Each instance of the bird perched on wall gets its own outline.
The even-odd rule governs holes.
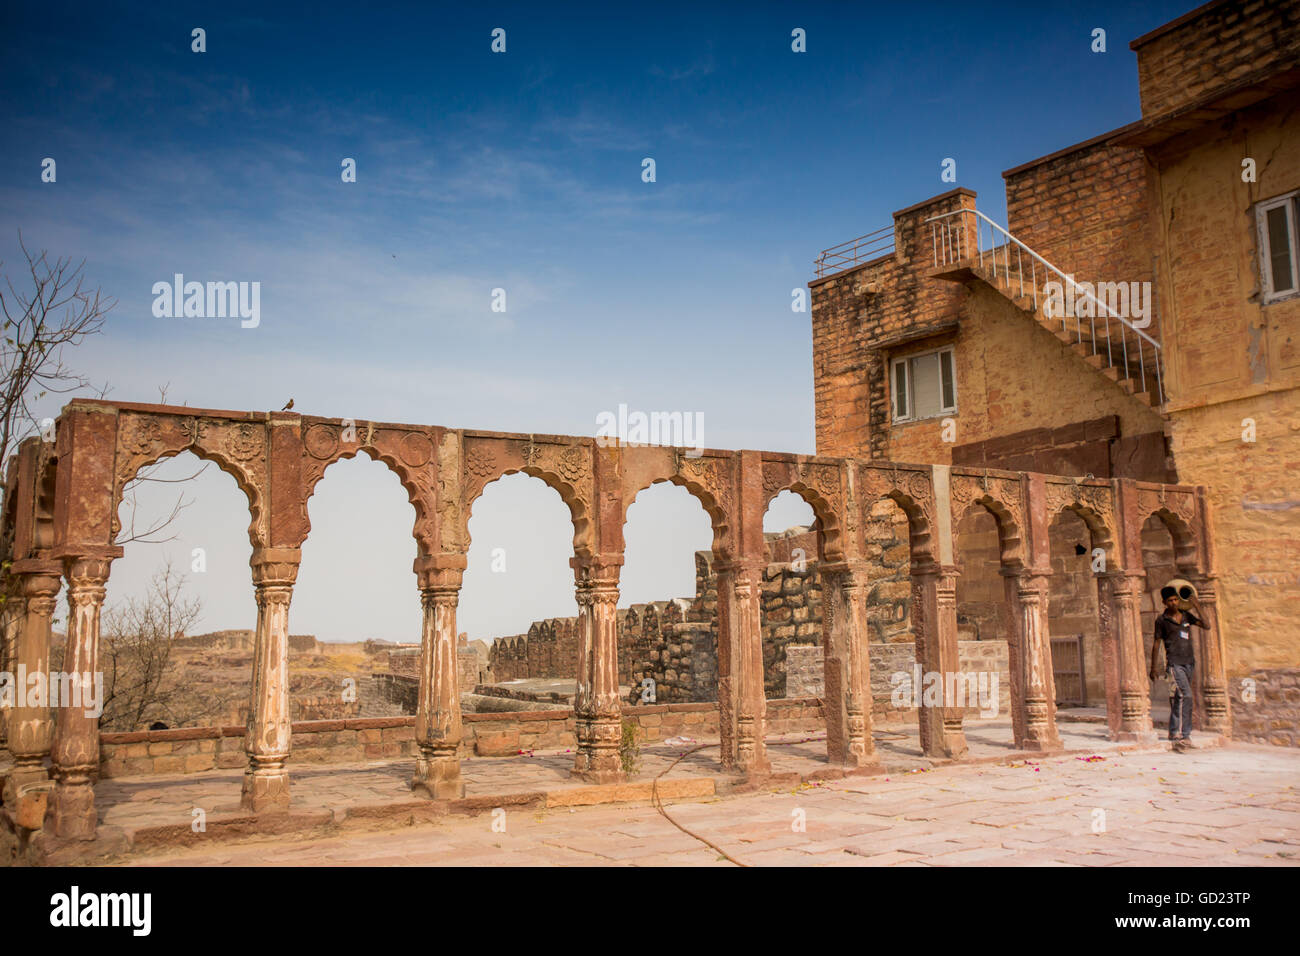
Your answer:
[[[282,409],[283,410],[291,410],[294,406],[294,401],[292,397]]]

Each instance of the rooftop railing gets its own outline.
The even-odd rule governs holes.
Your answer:
[[[821,252],[814,263],[815,273],[818,278],[835,273],[892,253],[895,247],[894,226],[887,227],[842,243]]]

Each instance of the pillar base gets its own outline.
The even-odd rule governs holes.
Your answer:
[[[584,782],[596,785],[611,784],[618,784],[626,782],[626,775],[621,769],[615,770],[608,769],[602,770],[594,770],[590,769],[584,770],[574,767],[570,772],[571,777],[582,780]]]
[[[962,724],[962,720],[959,716],[955,718],[945,718],[943,737],[937,744],[945,756],[951,759],[959,759],[967,755],[969,751],[969,747]]]
[[[267,813],[287,813],[290,806],[290,785],[288,772],[282,766],[270,767],[250,767],[245,773],[241,796],[241,809],[258,814]]]
[[[57,779],[51,796],[47,824],[57,839],[91,841],[96,837],[97,819],[93,786],[88,776],[83,780],[69,781]]]
[[[465,785],[461,772],[459,759],[454,756],[421,756],[417,758],[416,772],[411,782],[411,789],[416,795],[435,800],[455,800],[465,797]]]
[[[827,761],[833,765],[850,769],[878,766],[880,762],[874,748],[866,752],[856,752],[851,750],[846,754],[840,755],[836,759]]]
[[[41,757],[35,762],[25,761],[21,758],[16,758],[15,765],[7,771],[3,791],[3,804],[11,809],[16,805],[18,795],[24,787],[49,783],[50,777]]]
[[[571,776],[588,782],[601,784],[622,782],[626,780],[620,750],[622,727],[621,718],[597,717],[577,719],[576,733],[578,745]]]
[[[1042,738],[1032,738],[1017,743],[1017,749],[1022,751],[1038,753],[1050,753],[1062,751],[1065,747],[1059,737],[1046,737]]]

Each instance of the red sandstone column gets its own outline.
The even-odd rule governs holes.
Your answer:
[[[764,681],[761,624],[761,577],[763,565],[752,562],[731,562],[718,564],[719,682],[719,703],[723,770],[752,776],[770,773],[771,767],[766,754],[765,739],[766,700]],[[724,637],[727,643],[725,656],[722,647]]]
[[[575,571],[576,597],[579,608],[577,627],[578,651],[578,672],[575,691],[574,710],[578,747],[572,774],[593,783],[621,782],[624,778],[619,750],[622,730],[618,683],[616,606],[618,598],[618,579],[623,555],[603,555],[598,557],[570,559]]]
[[[61,699],[51,752],[53,776],[56,782],[50,811],[54,835],[59,838],[89,840],[94,838],[97,824],[93,785],[99,766],[99,714],[87,708],[85,699],[74,699],[69,702]],[[99,670],[98,651],[101,612],[112,559],[122,554],[122,548],[104,548],[98,556],[68,556],[65,563],[68,586],[68,631],[62,667],[63,674],[76,675],[82,686],[99,674],[102,689],[102,674]]]
[[[20,787],[49,779],[44,762],[51,748],[52,724],[48,698],[42,706],[28,706],[28,678],[34,675],[45,681],[49,673],[51,619],[61,581],[61,566],[59,562],[30,559],[15,562],[14,571],[20,582],[25,611],[16,628],[13,650],[6,669],[10,671],[15,701],[8,715],[9,749],[15,760],[5,788],[5,804],[12,806]]]
[[[1009,666],[1012,676],[1013,725],[1016,749],[1042,752],[1062,749],[1062,745],[1055,723],[1055,689],[1051,663],[1048,619],[1050,594],[1050,575],[1031,569],[1018,569],[1005,575],[1007,601],[1013,610],[1014,629],[1009,644]]]
[[[825,564],[821,570],[824,589],[824,666],[825,678],[824,705],[827,730],[827,758],[829,763],[850,767],[859,767],[876,763],[871,727],[871,695],[869,645],[865,598],[866,583],[865,570],[857,563]]]
[[[295,548],[263,548],[255,550],[251,560],[258,612],[254,651],[254,666],[248,728],[244,746],[250,760],[242,785],[241,806],[256,813],[287,811],[290,803],[289,778],[285,765],[290,753],[291,732],[288,659],[288,616],[292,592],[302,552]]]
[[[22,631],[26,612],[24,599],[21,593],[21,583],[11,580],[11,589],[0,615],[3,631],[0,636],[0,671],[13,674],[15,670],[16,647]],[[4,707],[0,709],[0,760],[9,750],[9,720],[12,708]]]
[[[464,796],[465,787],[461,774],[458,752],[463,735],[458,681],[456,611],[466,556],[462,554],[444,554],[417,559],[415,567],[422,594],[423,619],[416,729],[416,741],[420,751],[411,787],[417,793],[436,799],[458,799]]]
[[[1138,571],[1121,570],[1100,575],[1103,611],[1101,615],[1103,652],[1107,665],[1108,720],[1112,739],[1148,743],[1157,739],[1150,716],[1150,687],[1139,603],[1146,576]]]
[[[1222,635],[1218,610],[1217,577],[1210,575],[1201,575],[1192,579],[1209,630],[1197,629],[1197,667],[1200,671],[1201,695],[1204,712],[1199,715],[1201,729],[1226,736],[1231,734],[1231,725],[1224,662]]]
[[[943,687],[943,705],[936,707],[926,704],[923,691],[917,703],[922,751],[925,755],[956,758],[964,755],[968,749],[962,726],[962,714],[948,698],[948,691],[960,668],[958,653],[955,588],[958,570],[952,565],[914,563],[912,570],[912,621],[917,657],[923,672],[923,687],[926,675],[937,674]]]

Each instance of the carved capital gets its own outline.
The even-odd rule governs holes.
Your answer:
[[[18,574],[22,596],[28,602],[28,608],[48,615],[52,612],[58,592],[62,583],[61,568],[57,562],[43,562],[43,569],[22,570]],[[15,569],[28,562],[15,563]]]
[[[254,584],[260,593],[264,590],[293,589],[301,558],[301,550],[296,548],[256,548],[250,560]]]
[[[824,580],[834,578],[842,590],[847,593],[855,592],[868,586],[869,578],[869,566],[867,562],[861,561],[839,561],[835,562],[825,562],[819,567]]]
[[[414,560],[413,569],[417,576],[418,584],[425,600],[433,599],[445,603],[449,601],[454,607],[462,583],[464,570],[467,566],[467,555],[456,552],[443,553],[419,556]]]
[[[616,605],[618,598],[618,587],[620,571],[624,559],[620,553],[616,555],[602,555],[570,558],[570,564],[575,573],[576,598],[579,605],[585,607],[591,607],[598,604]]]

